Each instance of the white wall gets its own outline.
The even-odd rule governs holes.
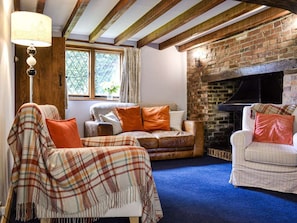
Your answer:
[[[186,53],[181,53],[177,51],[175,47],[172,47],[161,51],[147,46],[141,49],[141,103],[150,103],[154,104],[175,102],[178,106],[178,109],[186,111],[187,106],[186,71]],[[76,117],[79,128],[80,135],[83,136],[83,125],[84,121],[89,119],[89,106],[97,102],[98,101],[68,101],[68,108],[66,111],[66,118]]]
[[[4,1],[0,1],[0,19],[1,23],[0,28],[0,90],[0,200],[5,205],[6,200],[9,178],[10,169],[9,165],[11,160],[10,152],[8,148],[7,139],[8,133],[14,118],[14,77],[13,54],[13,49],[12,45],[10,41],[10,15],[12,11],[13,1],[6,1],[2,0]]]
[[[163,50],[159,50],[146,46],[142,48],[141,75],[141,103],[155,103],[172,102],[177,104],[179,109],[186,110],[187,106],[186,83],[187,80],[186,75],[187,75],[186,70],[186,53],[181,53],[177,51],[175,47],[173,47]]]

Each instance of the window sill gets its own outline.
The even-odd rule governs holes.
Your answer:
[[[107,99],[107,97],[98,97],[94,98],[84,97],[69,97],[68,100],[71,101],[112,101],[119,102],[119,97],[113,97],[113,99]]]

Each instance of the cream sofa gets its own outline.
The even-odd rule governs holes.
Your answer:
[[[232,152],[232,170],[230,178],[230,183],[237,186],[255,187],[270,190],[289,193],[293,193],[297,194],[297,122],[296,117],[297,113],[297,109],[291,114],[295,116],[293,135],[293,145],[258,142],[253,141],[253,134],[255,126],[255,120],[251,116],[251,106],[246,106],[243,110],[242,129],[233,133],[231,136]],[[274,105],[278,107],[283,105]]]
[[[89,137],[101,135],[111,135],[115,134],[120,135],[127,135],[136,137],[142,147],[146,148],[150,156],[151,160],[171,159],[191,157],[202,156],[204,153],[204,133],[203,122],[180,119],[181,123],[180,122],[181,129],[172,129],[169,131],[160,130],[148,132],[144,131],[139,131],[121,132],[116,130],[119,124],[111,120],[102,120],[103,116],[106,116],[117,107],[123,107],[136,106],[132,103],[101,102],[95,104],[90,107],[90,116],[91,120],[86,121],[84,127],[85,137]],[[171,118],[177,113],[182,114],[184,113],[177,111],[177,104],[169,104],[170,108],[171,125],[176,121]],[[143,107],[158,106],[160,105],[141,105]]]

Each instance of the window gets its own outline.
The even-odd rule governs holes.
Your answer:
[[[107,51],[95,49],[86,49],[66,48],[66,65],[67,87],[68,93],[70,97],[75,98],[81,97],[85,98],[87,97],[92,99],[97,98],[110,96],[119,97],[120,78],[121,64],[121,60],[122,52],[118,51]]]

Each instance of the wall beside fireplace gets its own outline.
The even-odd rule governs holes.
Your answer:
[[[224,102],[234,93],[238,86],[238,82],[233,79],[246,75],[263,74],[271,72],[284,72],[284,95],[286,98],[283,102],[297,103],[297,71],[294,69],[297,68],[297,15],[291,14],[229,38],[200,46],[187,52],[187,115],[189,119],[204,121],[205,125],[205,149],[211,148],[228,149],[230,135],[234,129],[234,118],[236,118],[233,113],[220,111],[218,109],[218,105]],[[198,53],[202,66],[198,67],[196,65],[194,55]]]

